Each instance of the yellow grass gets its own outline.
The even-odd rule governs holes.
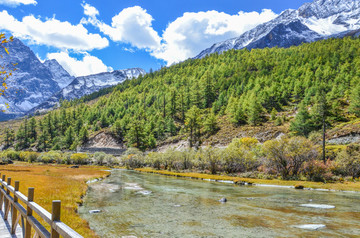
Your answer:
[[[34,201],[51,213],[51,205],[53,200],[61,200],[62,204],[61,215],[61,220],[84,237],[97,237],[95,233],[90,229],[88,223],[80,217],[77,213],[78,204],[82,202],[81,198],[85,193],[87,189],[86,181],[95,178],[106,177],[110,172],[106,172],[104,167],[82,166],[77,169],[72,169],[64,165],[45,165],[22,163],[18,163],[12,165],[0,166],[0,170],[1,174],[12,178],[12,186],[16,180],[20,181],[20,192],[27,196],[28,187],[35,187],[35,192]],[[36,218],[40,221],[39,217]]]
[[[274,179],[272,180],[259,179],[245,178],[236,177],[223,175],[212,175],[208,174],[191,172],[189,173],[175,172],[163,170],[157,170],[150,168],[139,168],[141,169],[136,169],[137,171],[151,173],[166,175],[171,176],[184,177],[188,178],[201,179],[224,180],[233,181],[236,183],[240,182],[244,182],[256,184],[266,184],[288,186],[292,186],[301,185],[307,188],[326,189],[330,189],[342,191],[360,191],[360,182],[351,182],[325,183],[318,182],[300,181],[291,181]]]

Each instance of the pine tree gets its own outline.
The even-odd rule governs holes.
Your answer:
[[[204,122],[204,132],[210,135],[215,134],[218,129],[217,120],[217,118],[214,113],[210,112],[207,116]]]
[[[306,136],[307,137],[312,130],[312,126],[311,119],[310,115],[304,103],[302,103],[299,105],[299,109],[297,114],[295,118],[291,123],[290,126],[290,130],[294,132],[298,135]]]
[[[271,115],[270,114],[270,119],[271,121],[275,121],[277,118],[277,113],[278,113],[276,109],[274,108],[272,108]]]
[[[89,138],[88,131],[86,127],[84,125],[80,130],[79,137],[80,143],[84,145],[85,144],[88,142]]]
[[[262,117],[263,109],[261,105],[256,96],[253,96],[249,98],[250,102],[247,110],[247,114],[248,122],[249,124],[254,126],[259,124],[262,120]]]
[[[72,126],[68,127],[68,128],[65,133],[64,141],[64,145],[66,149],[69,149],[74,142],[75,138],[74,136],[74,132]]]
[[[35,119],[33,116],[30,120],[29,127],[29,136],[30,140],[35,141],[37,140],[37,133],[36,129],[37,125],[35,124],[37,124]]]
[[[212,84],[212,82],[210,76],[206,75],[208,76],[205,76],[205,84],[203,87],[203,96],[204,100],[203,104],[204,108],[211,108],[212,104],[214,101],[216,96],[214,92],[214,88]]]
[[[13,146],[14,140],[15,140],[14,135],[14,130],[7,128],[5,130],[5,136],[4,140],[5,144],[5,149],[10,147]]]
[[[326,88],[324,84],[322,84],[319,88],[317,92],[317,94],[314,100],[315,100],[315,104],[313,107],[311,117],[312,115],[312,122],[315,127],[315,128],[320,129],[322,128],[322,158],[325,163],[326,159],[325,149],[326,143],[326,128],[329,123],[327,120],[330,115],[331,117],[330,110],[330,106],[326,96]]]
[[[353,88],[351,96],[351,101],[349,109],[350,112],[353,113],[358,117],[360,117],[360,83],[359,83]]]
[[[128,144],[131,147],[136,147],[140,149],[145,149],[146,146],[145,139],[146,138],[145,133],[144,125],[143,121],[137,120],[135,120],[131,123],[130,123],[128,132],[127,132],[126,136]]]
[[[200,143],[200,137],[201,119],[200,110],[195,104],[186,114],[185,122],[185,126],[187,130],[188,130],[190,134],[189,139],[190,143],[190,147],[192,147],[198,143],[199,141]]]
[[[46,151],[48,147],[49,149],[50,147],[50,142],[49,144],[50,136],[48,133],[48,131],[44,126],[42,121],[40,121],[39,124],[40,136],[39,134],[37,144],[36,146],[39,151]]]

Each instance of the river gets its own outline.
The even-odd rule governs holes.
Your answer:
[[[269,187],[243,186],[171,177],[125,170],[113,170],[111,176],[101,182],[91,183],[83,204],[79,209],[81,216],[89,222],[91,228],[102,237],[190,237],[360,237],[360,193],[311,191]],[[228,198],[226,203],[218,202],[223,197]],[[100,213],[88,213],[92,210],[100,210]],[[313,230],[316,225],[318,230]]]

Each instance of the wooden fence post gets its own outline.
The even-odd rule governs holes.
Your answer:
[[[59,200],[54,200],[52,203],[52,221],[60,221],[61,209],[61,201]],[[52,227],[51,226],[51,238],[58,238],[60,237],[58,232]],[[52,224],[50,225],[52,226]]]
[[[33,211],[32,210],[29,205],[30,202],[33,202],[34,198],[34,188],[28,188],[28,195],[27,212],[27,217],[32,216]],[[27,218],[26,220],[25,231],[24,238],[31,238],[31,226]]]
[[[4,198],[4,197],[3,193],[0,193],[0,211],[2,211],[3,204]],[[2,175],[2,182],[6,181],[5,180],[5,175]],[[1,184],[1,188],[4,189],[4,186],[2,185]]]
[[[15,234],[16,228],[19,221],[18,218],[18,212],[15,207],[16,206],[12,206],[12,219],[11,234]],[[18,191],[19,191],[19,181],[15,181],[14,190],[14,195],[13,200],[14,198],[14,203],[16,203],[18,202],[18,198],[15,193]]]
[[[5,205],[4,220],[7,220],[8,219],[8,215],[10,208],[11,204],[10,201],[7,200],[5,196],[4,197]],[[7,178],[7,187],[9,186],[11,185],[11,177]],[[6,193],[8,195],[10,195],[10,190],[7,188]]]

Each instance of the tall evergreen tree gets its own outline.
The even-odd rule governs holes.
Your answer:
[[[350,101],[351,99],[349,110],[350,112],[355,114],[358,117],[360,117],[360,81],[353,89],[352,91]]]
[[[189,134],[190,147],[192,147],[198,143],[200,139],[201,119],[200,109],[195,105],[186,113],[185,124],[185,126],[187,130],[188,130],[190,135]]]
[[[307,137],[312,130],[313,129],[310,115],[304,103],[302,103],[299,105],[299,109],[297,114],[296,115],[295,119],[291,122],[290,126],[290,130],[294,132],[299,135],[305,136]]]

